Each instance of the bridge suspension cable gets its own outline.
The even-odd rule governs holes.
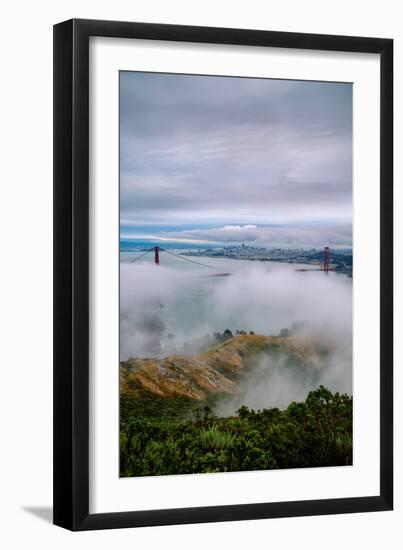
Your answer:
[[[208,268],[218,270],[223,272],[222,268],[210,265],[191,259],[187,257],[176,254],[166,249],[160,248],[159,249],[160,251],[165,252],[180,259]]]
[[[147,250],[142,254],[141,255],[129,260],[130,264],[131,263],[135,262],[139,260],[152,251],[154,250],[152,249],[148,249],[150,250]]]

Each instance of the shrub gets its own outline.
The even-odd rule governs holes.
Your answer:
[[[134,408],[125,407],[126,415],[122,416],[120,440],[120,467],[122,476],[162,475],[187,473],[329,466],[352,464],[352,398],[346,395],[333,394],[321,385],[317,390],[310,392],[303,403],[291,403],[285,411],[274,408],[255,411],[245,406],[240,407],[235,416],[223,418],[215,418],[209,405],[197,408],[193,420],[181,401],[176,404],[159,401],[160,415],[149,416],[150,406],[149,397],[143,410],[139,400]]]

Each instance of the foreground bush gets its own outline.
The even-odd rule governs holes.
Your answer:
[[[333,394],[321,385],[317,390],[310,392],[304,402],[290,404],[286,410],[270,409],[255,411],[244,406],[239,409],[236,416],[224,418],[215,418],[208,406],[193,411],[193,419],[182,419],[176,414],[156,416],[141,413],[141,408],[137,406],[135,415],[132,411],[126,414],[121,423],[120,448],[121,460],[121,476],[136,476],[235,471],[346,465],[352,464],[352,398],[347,395]],[[146,413],[152,410],[147,402]]]

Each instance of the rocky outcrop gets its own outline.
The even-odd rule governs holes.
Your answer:
[[[218,345],[207,352],[192,356],[180,355],[173,355],[162,359],[154,358],[132,358],[120,363],[120,394],[136,398],[143,390],[162,397],[174,397],[182,396],[201,401],[211,394],[238,394],[240,390],[240,382],[257,360],[261,354],[281,354],[286,357],[288,361],[301,368],[314,368],[320,364],[319,353],[315,347],[295,338],[286,338],[257,335],[237,335]]]

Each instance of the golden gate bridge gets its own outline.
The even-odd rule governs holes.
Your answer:
[[[129,260],[130,264],[138,261],[150,253],[154,251],[154,261],[155,265],[160,265],[160,253],[166,253],[179,259],[211,269],[223,272],[222,268],[204,263],[173,252],[156,245],[156,246],[150,248],[145,250],[141,255]],[[323,268],[302,269],[298,269],[295,271],[323,271],[327,273],[332,269],[330,266],[330,247],[325,245],[323,253]],[[230,273],[221,273],[222,276],[231,274]]]

